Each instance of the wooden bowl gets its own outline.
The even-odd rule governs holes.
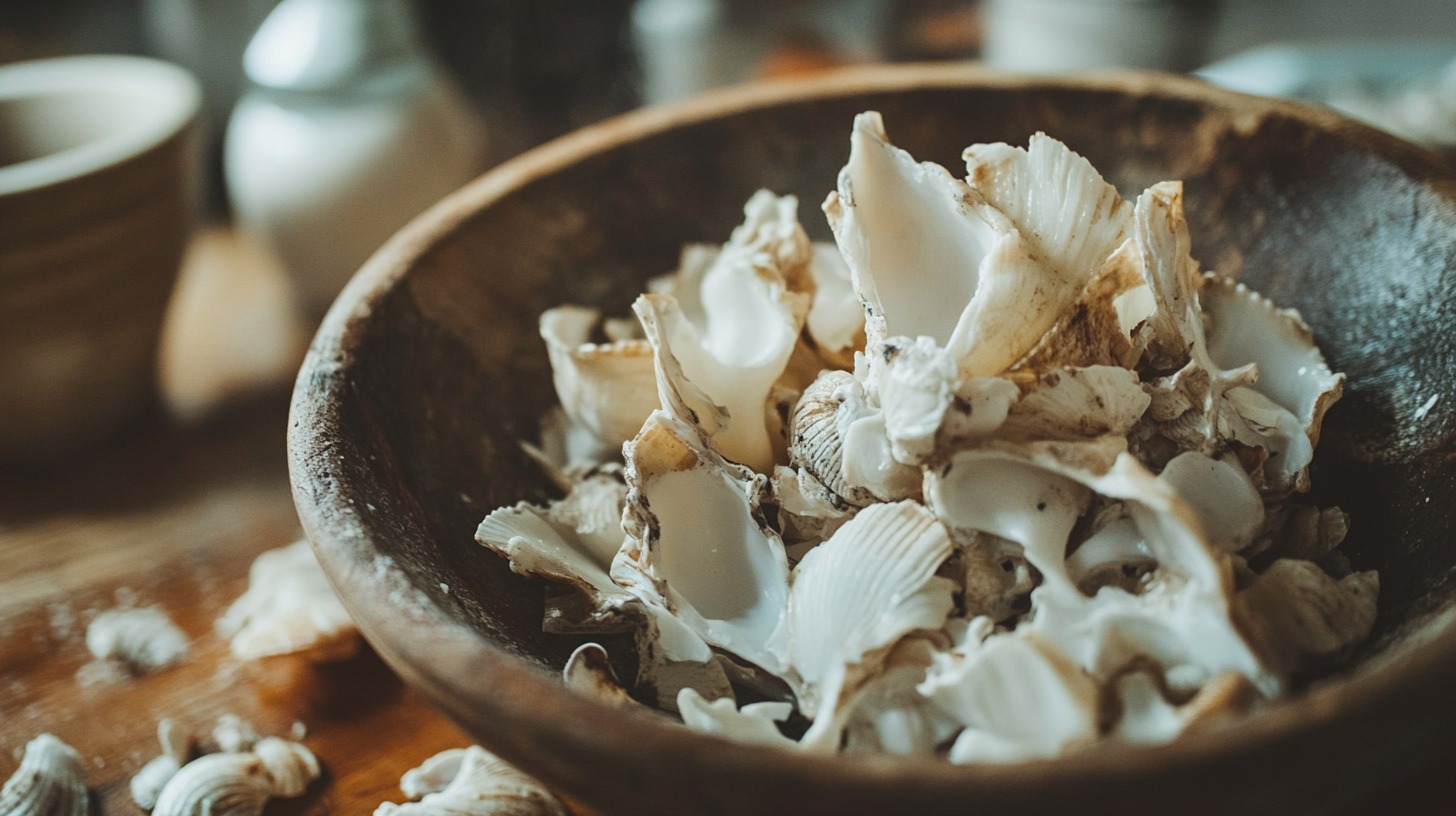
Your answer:
[[[604,812],[760,814],[1316,811],[1345,805],[1456,747],[1456,465],[1456,173],[1429,153],[1322,109],[1227,93],[1188,79],[1128,73],[1069,80],[1005,77],[962,66],[858,69],[800,82],[737,89],[670,108],[644,110],[579,132],[509,162],[445,200],[393,238],[357,275],[326,318],[299,377],[288,443],[296,501],[323,565],[368,638],[388,662],[493,751]],[[1022,142],[1038,129],[1063,139],[1129,192],[1167,177],[1185,179],[1196,257],[1304,313],[1332,364],[1350,375],[1345,398],[1329,416],[1314,476],[1320,502],[1337,502],[1354,517],[1345,550],[1357,567],[1381,570],[1381,620],[1350,668],[1232,727],[1156,747],[1107,749],[1023,765],[966,767],[926,760],[817,758],[733,743],[691,732],[665,718],[612,709],[565,690],[556,675],[576,641],[541,633],[542,585],[513,574],[472,540],[479,519],[499,505],[548,497],[551,488],[517,448],[555,399],[536,316],[559,302],[593,303],[622,314],[646,278],[673,268],[683,242],[724,240],[750,193],[761,186],[800,196],[802,220],[817,239],[829,235],[816,210],[846,158],[851,116],[868,108],[882,111],[892,138],[917,156],[955,167],[961,147],[976,141]]]
[[[182,69],[156,60],[119,56],[85,56],[32,61],[0,67],[0,461],[28,461],[62,456],[103,438],[155,401],[158,339],[192,221],[192,129],[202,95],[197,82]]]

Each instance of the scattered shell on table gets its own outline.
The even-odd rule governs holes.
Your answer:
[[[129,788],[133,801],[144,810],[150,811],[155,807],[161,792],[166,785],[189,760],[191,752],[191,740],[171,719],[165,718],[158,722],[158,739],[163,752],[143,766],[130,780]]]
[[[327,662],[347,659],[357,653],[360,641],[357,628],[330,586],[307,540],[301,540],[289,545],[261,553],[250,567],[248,590],[234,602],[216,623],[217,632],[230,639],[233,654],[243,660],[297,653],[312,661]]]
[[[89,811],[88,793],[79,757],[74,749],[50,734],[41,734],[26,744],[19,766],[0,789],[0,816],[85,816]]]
[[[310,784],[319,777],[321,770],[316,757],[303,745],[274,737],[266,737],[257,741],[249,751],[238,753],[221,752],[202,756],[186,764],[170,778],[157,796],[153,816],[258,816],[271,798],[292,798],[302,795]]]
[[[610,343],[646,342],[656,400],[618,401],[622,457],[552,468],[564,499],[497,509],[476,536],[519,572],[553,580],[544,626],[549,632],[635,632],[639,683],[693,729],[768,745],[822,752],[936,754],[958,762],[1009,762],[1079,751],[1100,741],[1156,742],[1246,711],[1284,691],[1294,671],[1340,658],[1373,627],[1378,577],[1341,568],[1334,550],[1349,526],[1341,510],[1291,504],[1309,485],[1309,466],[1324,415],[1343,388],[1298,316],[1211,272],[1194,260],[1181,182],[1160,182],[1128,202],[1081,155],[1039,133],[1023,148],[1000,144],[968,147],[964,180],[893,146],[877,113],[855,118],[848,161],[823,206],[836,246],[810,244],[795,220],[795,200],[760,191],[746,205],[744,222],[721,248],[696,245],[633,306],[644,337],[616,326]],[[626,701],[595,644],[573,654],[565,680],[614,704]],[[560,401],[581,426],[608,388],[587,394],[569,359]],[[565,310],[542,322],[576,320],[576,343],[596,313]]]
[[[134,674],[147,674],[173,666],[185,660],[188,654],[188,639],[172,621],[165,611],[157,606],[105,611],[95,617],[87,628],[86,641],[89,651],[100,660],[116,661]]]
[[[503,760],[477,746],[462,749],[451,749],[431,757],[418,767],[407,772],[401,780],[401,789],[409,799],[420,799],[403,804],[383,803],[375,810],[375,816],[567,816],[567,809],[553,794],[537,781]]]

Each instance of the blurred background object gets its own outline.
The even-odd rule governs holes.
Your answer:
[[[1185,72],[1203,64],[1209,51],[1219,4],[1216,0],[987,0],[985,7],[985,60],[992,66],[1015,71],[1058,73],[1100,68],[1121,67]]]
[[[283,0],[267,17],[246,49],[243,65],[250,86],[233,111],[224,146],[225,177],[236,220],[243,231],[275,254],[292,280],[308,322],[317,322],[354,272],[390,234],[483,169],[484,134],[478,116],[424,50],[407,0]]]
[[[157,393],[156,362],[164,315],[192,223],[195,151],[191,131],[201,103],[201,90],[190,74],[169,64],[139,57],[96,56],[43,59],[0,66],[0,461],[38,461],[63,455],[105,438],[153,404]]]
[[[168,385],[175,410],[190,417],[205,413],[205,403],[248,388],[282,388],[297,366],[300,342],[339,286],[399,225],[475,173],[553,137],[643,104],[670,100],[724,84],[807,74],[852,62],[979,59],[1015,70],[1068,70],[1123,66],[1189,70],[1208,64],[1200,75],[1233,88],[1320,101],[1441,150],[1455,141],[1456,18],[1444,0],[1042,0],[288,0],[269,33],[261,28],[280,0],[25,0],[0,4],[0,64],[44,56],[104,52],[152,55],[183,65],[204,87],[204,217],[214,223],[189,259],[168,331],[184,336],[169,344]],[[232,189],[223,181],[223,141],[233,110]],[[258,63],[250,83],[242,55],[256,34]],[[208,365],[203,349],[222,356]]]

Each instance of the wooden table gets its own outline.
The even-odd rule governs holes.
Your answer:
[[[399,775],[439,750],[468,745],[470,739],[395,678],[371,651],[337,666],[315,666],[291,656],[244,663],[232,657],[226,641],[213,632],[214,621],[246,587],[248,566],[256,555],[300,537],[287,477],[284,449],[288,392],[305,333],[292,317],[279,273],[225,229],[202,232],[187,263],[169,326],[163,378],[171,410],[143,420],[104,450],[34,473],[0,472],[0,781],[12,772],[26,740],[49,731],[79,751],[101,814],[139,814],[128,793],[128,778],[157,752],[156,725],[163,716],[207,736],[220,714],[233,713],[251,722],[261,734],[287,736],[298,722],[326,770],[303,798],[270,804],[270,814],[370,813],[381,800],[401,801]],[[191,655],[182,665],[148,676],[98,682],[82,668],[92,660],[83,640],[87,623],[98,611],[132,604],[163,607],[191,639]]]

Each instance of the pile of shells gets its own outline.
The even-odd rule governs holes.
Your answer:
[[[1335,549],[1345,534],[1345,514],[1299,503],[1324,415],[1342,390],[1299,316],[1216,274],[1203,274],[1192,256],[1180,182],[1160,182],[1129,203],[1082,157],[1041,133],[1024,148],[995,144],[968,147],[964,180],[891,145],[877,113],[856,117],[848,162],[824,205],[837,244],[812,244],[798,222],[795,199],[757,192],[727,244],[685,247],[679,268],[635,302],[635,323],[566,305],[540,318],[562,410],[547,422],[537,454],[565,490],[561,500],[499,508],[482,522],[476,538],[521,573],[554,581],[543,626],[555,633],[634,632],[640,670],[634,692],[704,731],[806,751],[938,755],[956,762],[1015,762],[1109,743],[1165,741],[1281,696],[1295,672],[1337,659],[1371,630],[1379,581],[1373,572],[1353,572]],[[574,664],[566,677],[622,703],[605,674]]]

